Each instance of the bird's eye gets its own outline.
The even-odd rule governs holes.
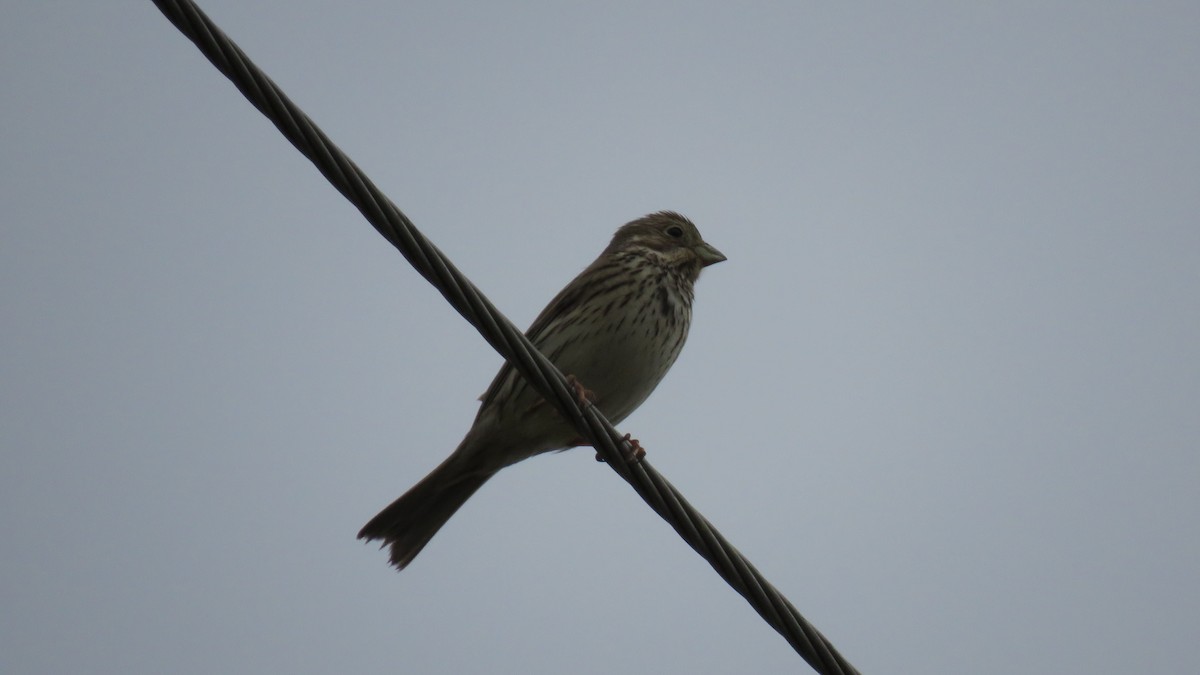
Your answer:
[[[683,229],[677,226],[672,226],[666,230],[668,235],[674,238],[681,238],[683,235]]]

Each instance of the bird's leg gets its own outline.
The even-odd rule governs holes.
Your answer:
[[[576,401],[582,410],[592,406],[596,402],[597,398],[594,392],[585,388],[583,384],[572,374],[566,375],[566,382],[576,396]]]
[[[595,393],[585,388],[581,382],[572,374],[568,374],[566,378],[567,384],[572,390],[581,409],[585,409],[594,405],[597,399]],[[625,460],[629,463],[635,463],[641,461],[646,453],[639,443],[637,439],[632,439],[628,432],[622,439],[631,445],[629,451],[625,456]],[[595,458],[600,462],[606,461],[598,452]]]
[[[638,440],[631,438],[631,434],[628,433],[624,435],[623,440],[629,444],[629,449],[624,458],[627,463],[638,463],[645,457],[646,453],[645,449],[641,447]],[[601,462],[606,461],[600,453],[597,453],[595,457],[596,461]]]
[[[631,438],[631,434],[626,433],[623,438],[629,445],[629,451],[625,458],[628,463],[639,463],[646,455],[645,449],[641,447],[638,440]]]

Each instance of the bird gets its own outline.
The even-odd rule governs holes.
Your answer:
[[[538,315],[524,335],[564,374],[583,402],[595,404],[612,424],[619,424],[646,400],[679,356],[690,328],[695,283],[703,268],[727,260],[719,250],[704,241],[693,222],[674,211],[657,211],[620,226],[600,256],[561,290]],[[499,470],[533,456],[587,444],[574,429],[510,364],[505,362],[483,395],[474,422],[456,449],[428,475],[376,515],[360,531],[357,538],[390,547],[389,561],[398,571],[406,568],[457,510]]]

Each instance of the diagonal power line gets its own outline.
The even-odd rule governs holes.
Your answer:
[[[629,463],[625,459],[630,449],[627,442],[593,405],[581,410],[562,375],[414,225],[312,121],[190,0],[153,0],[160,10],[286,137],[440,293],[506,359],[590,442],[611,467],[698,553],[819,673],[831,675],[858,673],[814,626],[740,554],[649,462]]]

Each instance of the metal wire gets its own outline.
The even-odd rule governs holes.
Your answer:
[[[165,16],[277,127],[410,263],[507,360],[564,415],[623,479],[769,623],[817,672],[830,675],[858,673],[819,632],[648,462],[628,463],[629,444],[593,405],[581,410],[564,377],[412,223],[318,127],[190,0],[153,0]]]

